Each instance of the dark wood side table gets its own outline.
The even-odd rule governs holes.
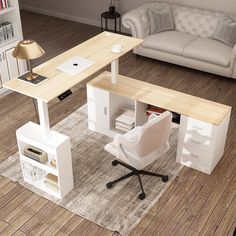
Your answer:
[[[108,26],[108,20],[114,20],[114,32],[117,33],[117,21],[119,24],[119,33],[121,33],[121,17],[120,13],[116,12],[110,12],[108,11],[101,14],[101,31],[103,31],[104,30],[103,25],[103,18],[105,21],[105,30],[108,31],[109,31]]]

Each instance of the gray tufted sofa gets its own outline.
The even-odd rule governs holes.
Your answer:
[[[175,5],[171,5],[171,10],[175,26],[175,30],[161,32],[150,36],[150,26],[149,19],[146,13],[148,8],[154,8],[163,3],[156,2],[154,3],[145,4],[125,14],[122,19],[122,22],[125,27],[130,29],[133,37],[144,39],[144,42],[138,47],[134,49],[134,53],[140,55],[168,62],[196,69],[232,78],[236,78],[236,44],[233,48],[219,41],[212,39],[214,33],[222,15],[222,13]]]

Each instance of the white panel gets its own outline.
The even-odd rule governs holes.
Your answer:
[[[135,104],[135,117],[136,119],[135,126],[140,126],[144,124],[148,121],[148,116],[146,114],[146,109],[148,108],[148,104],[143,103],[138,101],[136,101]]]
[[[5,51],[5,58],[7,65],[9,75],[9,79],[12,79],[18,76],[19,76],[19,69],[17,60],[12,56],[12,51],[13,53],[14,48],[11,48]]]
[[[105,133],[108,132],[109,128],[110,119],[109,118],[109,92],[99,89],[93,87],[88,85],[87,88],[87,95],[88,115],[88,124],[90,129],[95,130],[99,132]]]
[[[187,145],[184,145],[180,143],[178,143],[177,156],[176,161],[184,165],[198,170],[208,174],[212,174],[211,173],[213,169],[212,164],[213,157],[213,154],[206,152],[203,151],[199,149],[196,149]]]
[[[8,80],[9,82],[9,77],[7,65],[5,59],[4,61],[5,57],[2,56],[4,55],[0,50],[0,66],[1,80],[1,84],[3,84],[7,82]]]
[[[192,135],[191,133],[187,132],[186,131],[185,135],[181,135],[184,133],[182,131],[179,136],[179,142],[181,142],[184,144],[189,145],[207,152],[213,152],[215,147],[216,137],[209,138],[205,136],[199,135]]]
[[[202,121],[189,117],[182,115],[181,114],[180,128],[181,127],[180,132],[185,133],[187,132],[193,136],[198,135],[203,136],[203,138],[209,138],[214,137],[216,132],[217,128],[215,125]]]

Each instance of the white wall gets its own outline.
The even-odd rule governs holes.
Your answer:
[[[46,14],[62,17],[73,20],[96,25],[100,25],[100,14],[109,8],[110,0],[20,0],[22,8]],[[228,12],[235,13],[236,15],[236,0],[163,0],[165,1],[204,8],[209,9]],[[119,7],[121,12],[124,13],[144,3],[151,2],[154,0],[115,0],[119,2]]]

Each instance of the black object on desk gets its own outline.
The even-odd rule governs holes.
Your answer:
[[[119,33],[121,33],[121,17],[120,13],[119,13],[115,11],[114,12],[112,11],[108,11],[101,14],[101,31],[103,31],[104,30],[103,25],[103,19],[105,19],[105,30],[108,31],[108,20],[114,20],[114,32],[117,33],[117,20],[120,20],[118,21],[119,25]]]

